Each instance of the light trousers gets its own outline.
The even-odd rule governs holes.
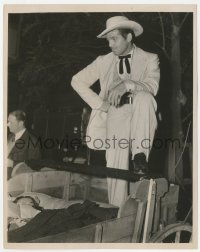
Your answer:
[[[157,123],[156,114],[157,106],[156,102],[154,98],[150,93],[141,91],[134,95],[133,100],[133,104],[126,104],[118,108],[111,106],[109,109],[107,119],[107,140],[109,145],[106,151],[106,155],[107,167],[120,169],[127,170],[129,169],[129,155],[131,154],[133,160],[135,155],[135,154],[143,152],[146,157],[147,162],[149,155],[151,149],[156,128],[157,128]],[[124,180],[117,179],[107,178],[108,188],[108,195],[109,203],[118,206],[127,198],[128,194],[128,182]]]

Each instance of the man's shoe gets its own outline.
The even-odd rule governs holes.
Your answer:
[[[133,169],[135,174],[137,174],[142,175],[147,174],[148,170],[146,159],[146,157],[144,153],[139,153],[134,156],[133,165]]]

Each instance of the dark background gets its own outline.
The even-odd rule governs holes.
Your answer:
[[[80,131],[81,115],[83,106],[87,106],[73,90],[70,85],[72,76],[99,56],[111,52],[105,39],[97,39],[97,35],[105,29],[106,20],[110,17],[117,15],[124,15],[142,25],[145,32],[135,40],[135,44],[144,50],[158,54],[160,60],[161,76],[159,92],[156,97],[158,105],[158,111],[163,119],[159,121],[158,129],[155,137],[162,139],[170,138],[177,127],[177,122],[173,118],[175,112],[176,102],[174,104],[173,95],[176,86],[183,93],[177,105],[180,109],[180,119],[176,116],[180,123],[182,141],[186,138],[189,122],[191,124],[187,140],[188,143],[192,143],[192,135],[193,69],[193,13],[159,13],[155,12],[119,13],[113,12],[100,13],[33,13],[9,14],[8,33],[8,113],[14,109],[23,109],[27,114],[27,128],[33,130],[35,134],[44,137],[56,137],[61,138],[67,134],[71,136],[76,133],[73,128],[77,126],[80,138]],[[163,172],[167,168],[168,150],[166,145],[151,151],[149,164],[153,172]],[[176,57],[180,60],[181,75],[180,85],[174,80],[173,73],[174,65],[172,51],[174,44],[174,28],[177,24],[179,28],[178,39],[180,47]],[[191,178],[191,166],[186,149],[183,159],[184,175]],[[61,154],[57,154],[58,146],[52,151],[44,151],[44,157],[53,158],[60,158]],[[99,83],[95,83],[94,90],[99,92]],[[99,152],[97,156],[102,157],[98,160],[104,159],[104,153]]]

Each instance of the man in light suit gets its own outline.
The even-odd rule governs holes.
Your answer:
[[[8,126],[11,133],[8,137],[7,152],[7,169],[8,169],[7,173],[8,179],[10,178],[13,168],[18,164],[26,161],[27,160],[37,159],[41,159],[41,147],[35,136],[29,133],[25,126],[26,115],[23,111],[19,110],[14,110],[16,111],[11,112],[8,117]]]
[[[100,56],[89,65],[73,77],[71,82],[72,86],[82,98],[86,102],[91,106],[92,111],[88,125],[86,137],[86,141],[89,148],[96,149],[105,149],[106,153],[107,167],[129,170],[129,156],[132,155],[132,164],[135,173],[144,174],[147,172],[147,163],[155,132],[157,125],[156,113],[157,105],[154,97],[157,93],[159,85],[160,73],[158,56],[152,53],[146,52],[138,47],[133,43],[135,37],[139,36],[143,31],[142,26],[136,22],[130,20],[123,16],[116,16],[108,19],[106,25],[106,29],[96,37],[101,38],[106,38],[108,42],[112,52],[104,56]],[[112,179],[108,178],[108,197],[111,204],[120,206],[127,196],[127,182],[119,179]],[[99,79],[101,90],[99,95],[93,92],[90,87]]]

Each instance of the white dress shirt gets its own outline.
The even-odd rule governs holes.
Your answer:
[[[127,73],[126,65],[125,64],[125,60],[123,60],[123,72],[121,75],[119,72],[119,64],[120,60],[118,56],[116,56],[117,62],[117,70],[119,77],[123,80],[132,78],[131,77],[131,72],[129,73]],[[128,58],[129,64],[131,68],[131,63],[133,57],[134,49],[134,48],[126,55],[130,54],[131,56],[131,58]],[[129,69],[131,70],[133,69]]]
[[[18,139],[22,138],[21,137],[24,133],[26,129],[27,128],[25,128],[21,130],[15,134],[15,143]]]

